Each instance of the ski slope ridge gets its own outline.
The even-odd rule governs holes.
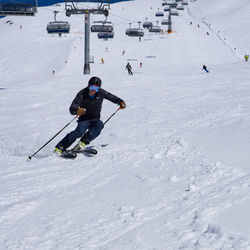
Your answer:
[[[229,18],[235,6],[235,1],[224,6],[225,1],[212,1],[213,9],[204,0],[191,1],[179,17],[173,17],[173,34],[167,34],[165,26],[163,34],[151,34],[146,31],[140,43],[137,38],[126,37],[125,31],[131,21],[133,27],[138,27],[138,21],[144,21],[146,17],[155,24],[163,18],[155,18],[155,13],[161,6],[161,1],[144,0],[112,4],[108,21],[114,22],[115,34],[114,40],[100,41],[95,34],[91,34],[91,54],[94,58],[90,75],[83,75],[84,16],[65,17],[63,6],[40,7],[36,18],[10,17],[0,19],[1,39],[0,46],[2,53],[1,61],[0,108],[1,115],[0,144],[0,249],[42,249],[124,250],[223,249],[250,249],[250,214],[248,208],[250,204],[248,141],[250,103],[249,99],[250,89],[249,65],[242,60],[249,47],[244,27]],[[55,145],[64,135],[75,128],[76,121],[69,126],[30,161],[26,159],[72,119],[68,109],[77,92],[86,85],[90,76],[99,76],[103,82],[103,88],[126,100],[127,108],[118,112],[106,125],[100,136],[90,144],[100,152],[94,157],[79,156],[74,160],[67,160],[55,157],[52,152]],[[59,10],[58,20],[68,20],[71,25],[71,34],[60,37],[46,34],[46,24],[53,19],[53,10]],[[112,103],[103,102],[102,120],[106,120],[118,107]],[[250,6],[246,0],[244,6],[234,13],[235,21]],[[128,60],[132,66],[134,75],[129,77],[125,69]],[[227,41],[219,38],[217,28],[227,32]],[[229,25],[237,29],[237,38],[229,30]],[[104,18],[94,14],[90,21],[96,21]],[[202,64],[208,65],[209,74],[202,71]],[[217,5],[220,15],[213,15]]]

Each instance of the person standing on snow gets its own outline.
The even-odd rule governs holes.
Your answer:
[[[207,71],[207,66],[205,65],[204,64],[202,70],[203,70],[207,73],[209,73],[208,69]]]
[[[246,63],[248,61],[249,57],[249,55],[245,55],[244,58]]]
[[[133,75],[132,70],[132,68],[130,64],[129,65],[129,61],[126,66],[127,71],[128,69],[128,74],[131,75]]]
[[[74,143],[76,139],[82,137],[78,143],[74,148],[74,150],[78,151],[82,150],[93,140],[98,136],[99,136],[104,126],[103,122],[100,120],[100,116],[103,100],[106,99],[110,101],[119,105],[121,109],[126,108],[126,104],[123,100],[101,88],[102,82],[100,78],[96,77],[91,77],[88,83],[88,86],[78,92],[69,109],[72,115],[79,115],[78,124],[75,130],[67,134],[55,147],[54,152],[60,155],[70,146]]]

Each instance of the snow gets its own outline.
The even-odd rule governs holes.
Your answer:
[[[138,21],[156,21],[155,13],[161,6],[161,1],[145,0],[137,0],[112,4],[108,20],[114,23],[115,39],[101,42],[95,34],[91,34],[91,53],[94,57],[90,75],[83,75],[84,16],[65,17],[63,6],[40,7],[36,17],[8,17],[0,19],[1,39],[0,45],[1,55],[0,111],[1,115],[0,132],[0,249],[47,249],[128,250],[141,249],[145,250],[200,249],[250,249],[250,183],[249,156],[250,88],[249,63],[245,63],[243,58],[250,50],[247,27],[250,23],[247,17],[250,9],[249,1],[242,1],[239,7],[236,0],[229,1],[204,0],[190,1],[178,17],[173,17],[173,34],[149,34],[146,30],[141,42],[124,34],[131,21],[133,27],[138,27]],[[55,144],[77,125],[74,121],[50,143],[29,161],[27,159],[71,120],[68,108],[78,91],[87,85],[89,78],[95,75],[103,80],[103,88],[125,100],[128,108],[118,112],[106,125],[102,133],[91,145],[98,150],[98,155],[91,157],[80,155],[74,160],[67,160],[55,157],[53,151]],[[46,34],[46,24],[53,19],[53,10],[60,10],[57,19],[71,22],[71,33],[60,37]],[[117,106],[105,100],[101,117],[104,121],[117,110]],[[129,60],[135,75],[129,76],[124,68]],[[201,70],[203,63],[208,66],[209,75]],[[105,18],[96,15],[91,17],[91,21]],[[7,24],[6,20],[12,20],[13,24]]]

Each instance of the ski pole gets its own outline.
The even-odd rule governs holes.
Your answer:
[[[104,125],[117,113],[120,109],[120,107],[107,119],[104,123]]]
[[[32,155],[30,156],[28,156],[29,161],[30,160],[31,160],[33,156],[35,155],[42,149],[50,142],[58,135],[70,124],[73,122],[71,121],[73,121],[80,115],[77,115],[68,123],[58,132],[47,142]]]

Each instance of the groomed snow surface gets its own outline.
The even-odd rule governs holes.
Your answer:
[[[59,6],[41,7],[35,17],[7,17],[0,20],[1,39],[0,84],[0,249],[23,250],[71,249],[92,250],[123,250],[230,249],[245,250],[250,249],[250,160],[249,156],[250,112],[250,65],[242,57],[250,51],[249,34],[249,15],[250,3],[246,0],[240,4],[235,0],[191,1],[179,17],[173,17],[173,34],[166,34],[167,26],[162,26],[164,34],[151,34],[146,30],[141,42],[124,34],[131,21],[133,27],[139,27],[137,22],[146,20],[160,23],[163,18],[155,18],[155,11],[163,9],[160,0],[137,0],[112,5],[108,21],[114,22],[115,36],[113,40],[106,41],[98,40],[96,33],[91,34],[91,54],[94,58],[90,75],[83,75],[84,19],[82,15],[66,17],[63,4]],[[90,144],[100,152],[94,158],[80,155],[74,160],[66,160],[53,155],[54,145],[77,125],[75,120],[56,138],[29,161],[27,159],[72,119],[68,109],[77,92],[86,86],[90,76],[99,76],[103,82],[103,88],[125,100],[128,108],[118,112],[106,125],[100,136]],[[71,34],[59,36],[46,34],[46,24],[53,19],[53,10],[60,10],[56,20],[68,20],[71,25]],[[118,108],[115,104],[104,100],[102,115],[104,121]],[[135,75],[129,76],[125,69],[128,59]],[[104,20],[104,16],[92,15],[91,21]],[[203,64],[207,65],[209,73],[202,71]],[[91,7],[96,4],[84,4]]]

